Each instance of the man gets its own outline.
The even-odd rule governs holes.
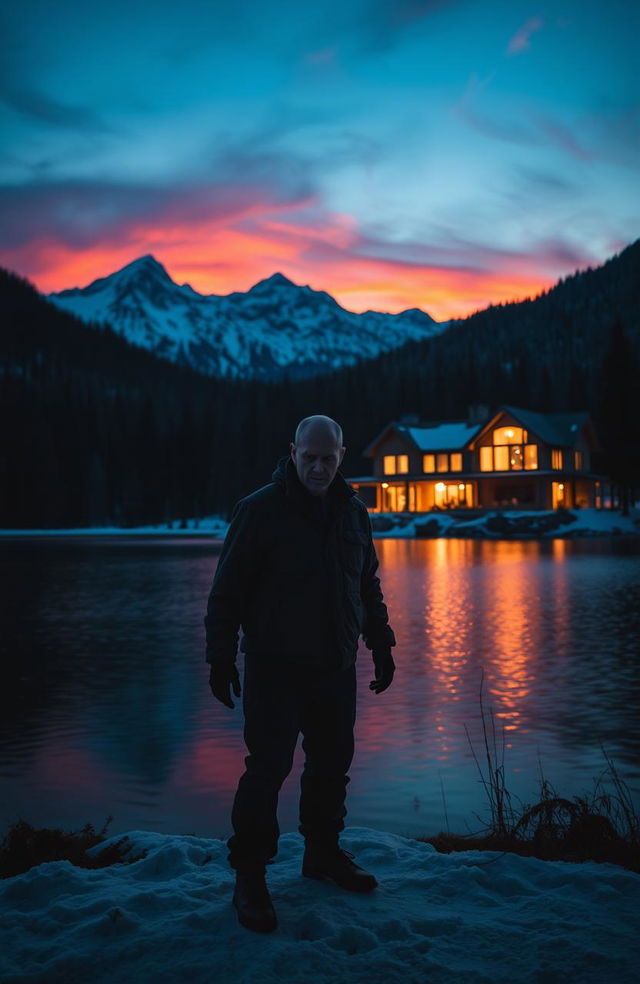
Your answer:
[[[390,648],[396,644],[376,572],[378,566],[367,508],[337,470],[345,454],[341,427],[329,417],[317,414],[300,421],[288,457],[281,458],[270,483],[236,503],[209,597],[205,621],[211,690],[217,699],[232,709],[231,689],[237,698],[242,693],[235,663],[239,628],[243,629],[245,742],[249,752],[233,805],[229,860],[237,875],[233,900],[241,925],[263,933],[276,928],[277,920],[265,881],[265,864],[276,855],[279,830],[277,819],[278,792],[290,771],[298,735],[302,732],[305,763],[301,778],[300,827],[306,842],[302,873],[360,893],[374,890],[378,882],[339,847],[339,834],[344,828],[346,787],[354,749],[356,694],[355,660],[360,633],[374,656],[375,676],[369,688],[378,695],[392,683],[395,667]]]

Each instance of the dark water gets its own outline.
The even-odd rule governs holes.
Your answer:
[[[477,829],[487,806],[464,727],[479,754],[483,751],[478,695],[484,672],[485,708],[506,738],[505,767],[509,789],[527,802],[535,796],[540,767],[562,796],[587,792],[604,767],[603,745],[638,798],[640,787],[640,540],[595,539],[578,541],[521,542],[377,540],[382,580],[398,641],[395,653],[398,671],[393,687],[379,697],[369,692],[370,654],[362,647],[357,665],[360,679],[356,754],[349,793],[347,822],[409,834],[453,830]],[[228,836],[231,801],[244,759],[241,710],[229,711],[210,697],[203,654],[202,616],[220,545],[203,540],[84,539],[2,540],[2,712],[0,716],[0,820],[3,829],[20,815],[34,823],[78,827],[89,820],[98,826],[113,813],[112,833],[139,828],[214,836]],[[301,751],[281,795],[281,829],[295,829]]]

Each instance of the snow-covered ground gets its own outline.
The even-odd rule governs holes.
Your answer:
[[[275,933],[263,937],[239,926],[231,900],[233,878],[224,841],[137,831],[129,834],[134,854],[146,848],[148,856],[132,864],[85,871],[65,861],[44,864],[0,883],[2,922],[0,977],[4,984],[112,984],[182,982],[228,984],[359,982],[386,984],[507,984],[631,984],[636,982],[640,951],[640,876],[608,864],[572,864],[475,851],[441,856],[429,845],[384,832],[354,827],[344,831],[341,842],[381,883],[372,895],[360,896],[300,876],[303,841],[298,833],[285,833],[267,876],[280,925]]]
[[[569,511],[574,518],[571,522],[559,524],[556,529],[545,529],[545,524],[554,525],[556,512],[513,510],[488,511],[474,519],[466,519],[462,513],[450,513],[443,511],[421,514],[413,518],[408,518],[409,514],[379,513],[374,518],[374,533],[380,537],[416,537],[416,528],[424,527],[427,523],[436,524],[427,532],[429,536],[481,537],[498,539],[506,535],[500,530],[491,528],[491,520],[505,521],[509,525],[521,524],[523,536],[535,535],[543,538],[558,537],[568,538],[587,536],[640,534],[640,510],[634,508],[626,518],[618,511],[606,509],[585,508]],[[391,529],[375,530],[376,522],[393,522]],[[509,538],[518,538],[515,530],[508,534]]]
[[[549,512],[512,510],[512,511],[488,512],[478,518],[467,520],[461,515],[444,512],[422,513],[411,519],[408,514],[379,513],[374,516],[374,536],[416,538],[416,529],[431,521],[439,524],[429,536],[483,537],[499,539],[502,534],[486,526],[491,517],[504,517],[507,521],[524,522],[529,518],[532,526],[547,517],[554,518],[555,513]],[[209,516],[197,520],[189,519],[184,527],[176,520],[171,526],[162,524],[133,527],[104,526],[61,529],[0,529],[0,536],[198,536],[224,539],[229,523],[219,516]],[[609,535],[640,535],[640,510],[634,509],[627,518],[619,512],[610,510],[582,509],[573,511],[574,520],[546,532],[542,530],[537,535],[546,538],[557,536],[563,537]],[[376,523],[381,521],[392,524],[389,529],[375,529]],[[517,534],[511,534],[510,538],[517,538]]]
[[[107,536],[167,536],[171,537],[190,536],[199,536],[224,539],[229,525],[225,520],[217,516],[212,516],[196,520],[188,519],[183,527],[179,521],[175,521],[169,526],[165,523],[161,524],[126,527],[112,525],[106,526],[47,529],[0,529],[0,536],[8,537],[13,536]]]

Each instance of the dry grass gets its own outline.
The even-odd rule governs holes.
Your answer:
[[[493,710],[489,710],[489,721],[484,708],[482,677],[480,692],[480,706],[484,747],[479,756],[465,727],[467,737],[489,805],[489,818],[480,834],[456,835],[449,832],[419,839],[432,844],[442,853],[476,849],[509,852],[550,860],[611,862],[640,874],[640,818],[635,810],[630,790],[606,752],[602,749],[605,765],[591,792],[570,799],[559,795],[548,781],[541,775],[538,801],[534,805],[517,804],[507,787],[505,777],[505,730],[498,737]]]
[[[11,825],[0,846],[0,878],[8,878],[24,872],[43,862],[67,860],[77,866],[85,868],[100,868],[119,863],[131,863],[145,857],[146,851],[136,856],[127,856],[131,846],[129,839],[125,836],[94,855],[88,855],[88,850],[105,841],[108,827],[113,818],[109,816],[102,828],[97,832],[89,822],[81,830],[68,832],[57,828],[35,828],[22,819]]]

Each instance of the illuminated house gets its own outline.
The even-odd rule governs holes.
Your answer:
[[[602,451],[588,413],[540,413],[504,405],[491,414],[485,406],[470,407],[467,421],[423,422],[407,417],[386,426],[362,453],[373,458],[373,476],[348,479],[372,512],[424,512],[434,509],[469,508],[553,509],[558,508],[602,507],[605,477],[591,472],[593,453]]]

